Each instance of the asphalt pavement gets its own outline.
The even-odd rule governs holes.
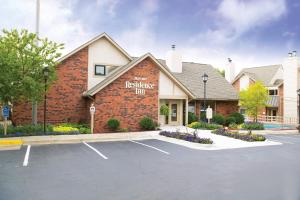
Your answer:
[[[300,200],[300,135],[266,135],[269,139],[282,142],[282,145],[221,150],[210,151],[196,150],[174,144],[156,140],[109,142],[43,145],[37,146],[24,146],[19,150],[0,152],[0,199],[7,200],[21,199],[26,200],[48,200],[52,199],[93,200],[103,199],[107,200],[158,199],[170,200],[179,199],[210,199],[223,200],[246,199],[295,200]]]

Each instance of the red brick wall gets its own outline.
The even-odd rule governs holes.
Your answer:
[[[227,116],[232,113],[234,112],[238,112],[238,101],[216,101],[216,112],[219,114],[223,114],[221,115]]]
[[[283,113],[284,99],[284,85],[283,83],[280,87],[279,85],[278,91],[279,99],[279,103],[278,114],[279,116],[283,116],[284,112]]]
[[[238,112],[238,101],[212,101],[208,100],[206,104],[206,105],[211,107],[213,110],[214,114],[216,113],[221,114],[225,116],[226,116],[234,112]],[[199,116],[200,116],[200,105],[203,101],[196,100],[196,115]]]
[[[233,83],[232,84],[233,86],[236,90],[238,93],[240,90],[240,79],[238,79]]]
[[[139,122],[143,117],[148,116],[152,118],[156,121],[158,121],[158,90],[159,72],[159,68],[148,58],[141,62],[100,91],[95,95],[95,105],[96,109],[95,118],[95,126],[94,131],[95,133],[106,132],[110,131],[106,124],[108,120],[113,117],[120,120],[120,124],[121,128],[127,128],[132,131],[140,130]],[[141,82],[154,84],[154,89],[145,89],[145,95],[139,95],[135,94],[135,90],[132,88],[125,88],[125,82],[129,81],[133,82],[135,77],[144,77],[148,79]]]
[[[50,123],[73,122],[76,123],[81,122],[85,122],[88,112],[87,101],[82,97],[82,93],[87,90],[88,62],[88,48],[86,47],[68,58],[61,63],[57,67],[57,79],[51,86],[47,95],[47,122]],[[31,124],[31,104],[19,102],[19,103],[14,105],[13,112],[13,122],[16,124]],[[38,122],[41,123],[43,122],[43,102],[40,102],[38,109]]]

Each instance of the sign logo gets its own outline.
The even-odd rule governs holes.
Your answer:
[[[10,110],[8,106],[4,106],[2,110],[2,114],[4,118],[8,118],[9,116],[9,110]]]
[[[146,90],[150,90],[154,89],[154,87],[155,85],[151,83],[143,82],[147,80],[147,78],[143,77],[134,77],[134,81],[126,81],[125,84],[125,88],[129,88],[129,89],[131,88],[135,90],[135,94],[140,95],[144,95],[146,94]]]

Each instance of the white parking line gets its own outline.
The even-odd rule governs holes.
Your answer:
[[[32,145],[28,145],[27,148],[23,163],[23,166],[28,166],[29,157],[31,146]]]
[[[84,144],[90,148],[103,158],[105,159],[109,159],[107,157],[100,152],[95,148],[85,142],[82,143]]]
[[[145,146],[156,150],[166,154],[169,155],[170,153],[160,149],[153,146],[148,145],[146,144],[131,140],[128,140],[131,142]]]

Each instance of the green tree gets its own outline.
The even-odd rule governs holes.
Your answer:
[[[23,30],[19,31],[15,29],[11,31],[3,30],[0,36],[0,103],[5,104],[12,103],[22,100],[32,102],[41,100],[44,93],[44,82],[43,69],[46,65],[49,70],[48,87],[55,78],[55,69],[58,58],[62,55],[58,52],[63,48],[63,44],[58,44],[47,39],[48,38],[43,39],[36,36],[36,34],[28,32],[27,30]]]
[[[225,77],[225,70],[223,69],[224,70],[217,68],[217,70],[222,77]]]
[[[267,90],[267,88],[263,86],[264,85],[260,82],[256,82],[256,83],[249,86],[248,89],[240,91],[240,106],[246,109],[246,112],[248,116],[253,117],[255,122],[257,122],[257,117],[260,110],[267,106],[267,103],[266,103],[269,98]]]

